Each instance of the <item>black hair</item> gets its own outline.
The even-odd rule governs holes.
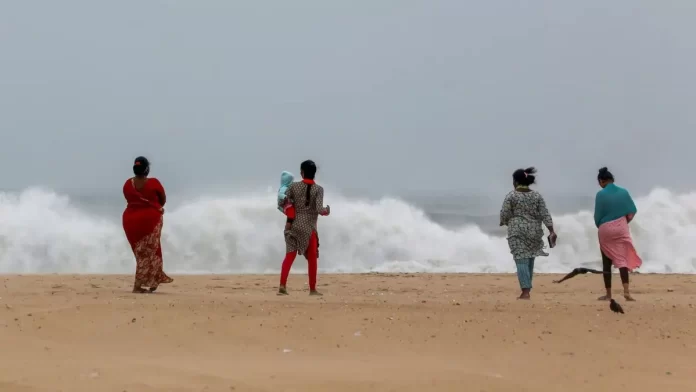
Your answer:
[[[526,169],[517,169],[513,174],[513,179],[516,184],[524,186],[528,186],[534,184],[536,178],[534,174],[536,173],[536,169],[534,167],[530,167]]]
[[[134,160],[133,169],[133,173],[138,177],[147,176],[149,173],[150,164],[147,158],[143,157],[144,156],[139,156]]]
[[[310,180],[314,180],[316,174],[317,168],[315,163],[311,160],[307,160],[302,162],[300,168],[303,178]],[[309,207],[310,203],[310,198],[311,192],[310,194],[312,184],[306,184],[306,195],[305,206]]]
[[[598,172],[598,177],[597,175],[598,182],[601,181],[614,181],[614,177],[612,173],[609,171],[607,167],[602,167]]]

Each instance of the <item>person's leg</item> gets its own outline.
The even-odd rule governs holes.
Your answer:
[[[629,287],[629,272],[627,267],[623,267],[619,269],[621,279],[624,290],[624,296],[627,301],[634,301],[634,300],[630,294]]]
[[[310,291],[310,295],[321,295],[316,289],[317,278],[318,260],[318,238],[316,232],[313,232],[310,239],[307,251],[305,253],[308,263],[308,272]]]
[[[610,300],[612,297],[612,274],[611,276],[612,268],[612,260],[610,259],[602,252],[603,276],[606,292],[605,296],[599,297],[599,300]]]
[[[296,257],[297,253],[296,251],[294,252],[287,253],[282,264],[281,275],[280,281],[279,294],[287,295],[286,285],[289,274],[293,263]]]
[[[132,292],[135,293],[146,293],[147,291],[147,290],[143,288],[141,283],[140,282],[136,280],[134,283],[134,286]]]
[[[147,274],[147,253],[140,249],[133,248],[133,250],[136,261],[136,271],[134,280],[133,293],[145,293],[148,291],[142,287],[146,278]]]
[[[515,261],[517,268],[517,274],[520,286],[522,292],[519,299],[530,299],[531,280],[529,264],[530,259],[517,259]]]
[[[534,266],[535,258],[530,258],[530,260],[528,264],[529,266],[530,284],[530,292],[533,287],[533,283],[532,285],[533,280]]]

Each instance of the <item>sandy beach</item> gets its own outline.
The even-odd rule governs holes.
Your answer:
[[[320,276],[320,289],[326,294],[320,298],[307,296],[304,275],[291,275],[289,297],[275,296],[277,276],[175,276],[175,281],[154,294],[140,295],[130,294],[132,276],[75,276],[59,275],[3,276],[0,288],[0,391],[119,391],[463,391],[603,391],[616,389],[634,391],[693,391],[696,366],[696,275],[633,275],[635,303],[628,303],[615,292],[626,314],[611,313],[607,303],[595,300],[603,291],[600,275],[579,276],[560,285],[552,284],[553,275],[536,275],[532,301],[516,301],[517,284],[515,275],[399,275],[373,274]]]

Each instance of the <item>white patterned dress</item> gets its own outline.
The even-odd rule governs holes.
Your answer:
[[[508,242],[512,255],[515,260],[534,258],[540,256],[549,256],[544,250],[546,246],[543,239],[544,235],[542,224],[548,227],[553,225],[552,219],[542,195],[533,190],[523,191],[514,190],[505,197],[500,214],[500,226],[508,226]]]

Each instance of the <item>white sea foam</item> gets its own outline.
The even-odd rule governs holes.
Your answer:
[[[320,218],[320,272],[511,272],[515,269],[504,238],[486,234],[476,226],[465,226],[455,230],[445,228],[429,220],[423,211],[402,201],[388,198],[370,202],[345,198],[327,193],[326,200],[332,207],[332,216]],[[120,225],[120,216],[94,216],[73,203],[66,197],[43,189],[29,189],[19,193],[0,193],[0,273],[131,273],[135,262]],[[275,196],[273,192],[254,195],[208,198],[184,203],[166,213],[163,243],[166,271],[173,273],[265,273],[278,271],[284,252],[284,243],[282,234],[283,216],[274,208]],[[674,194],[667,190],[658,189],[637,200],[639,212],[631,227],[637,248],[644,260],[643,272],[666,273],[696,273],[696,193]],[[590,211],[554,216],[560,241],[550,257],[539,259],[535,268],[540,272],[565,272],[580,265],[599,264],[597,236]],[[303,260],[298,259],[295,272],[305,271]]]

